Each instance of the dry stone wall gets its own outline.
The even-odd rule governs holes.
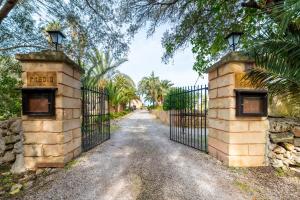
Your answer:
[[[151,110],[150,112],[153,114],[165,124],[169,124],[170,119],[169,118],[169,111],[159,110]]]
[[[291,169],[300,172],[300,119],[276,118],[269,118],[270,127],[269,134],[269,141],[268,148],[269,146],[269,151],[268,155],[270,163],[273,167],[284,170]]]
[[[11,171],[15,173],[19,173],[24,171],[24,167],[23,146],[23,137],[22,124],[21,119],[8,119],[10,120],[2,121],[0,123],[0,165],[12,165],[12,167]]]

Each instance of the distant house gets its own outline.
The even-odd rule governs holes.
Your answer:
[[[130,103],[130,105],[133,109],[135,107],[137,109],[141,109],[143,105],[142,101],[137,99],[138,100],[132,100]]]

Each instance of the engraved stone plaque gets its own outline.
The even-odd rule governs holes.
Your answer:
[[[53,86],[57,86],[57,77],[56,72],[27,72],[27,86],[48,86],[46,87]]]

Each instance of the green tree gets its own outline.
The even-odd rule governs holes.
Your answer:
[[[92,52],[94,48],[100,48],[106,51],[109,50],[114,58],[120,58],[124,56],[128,49],[128,42],[130,38],[122,28],[122,24],[119,22],[117,9],[114,1],[88,1],[74,0],[70,1],[60,0],[24,0],[20,1],[4,0],[0,2],[0,53],[7,54],[11,55],[16,53],[41,50],[51,48],[46,41],[43,30],[52,22],[59,22],[62,30],[66,36],[63,47],[64,51],[74,60],[80,65],[84,65],[87,60],[87,55]]]
[[[163,61],[168,61],[174,54],[178,50],[186,47],[191,44],[193,52],[197,57],[194,69],[201,74],[205,72],[206,68],[213,62],[220,58],[227,49],[227,42],[224,38],[230,31],[239,30],[244,32],[242,43],[243,47],[249,46],[252,42],[253,36],[263,30],[268,30],[272,29],[272,24],[266,24],[265,22],[268,18],[269,6],[275,3],[285,1],[283,0],[247,0],[233,0],[229,1],[221,0],[162,0],[158,1],[140,0],[122,0],[121,6],[125,16],[124,19],[131,21],[130,31],[134,32],[138,29],[149,25],[149,35],[155,32],[156,28],[162,24],[166,24],[171,27],[165,32],[162,42],[165,49],[165,53],[163,57]]]
[[[21,67],[17,61],[10,57],[4,56],[0,56],[0,111],[0,120],[6,119],[10,117],[20,116],[21,112],[21,94],[20,90],[18,90],[21,86]]]
[[[128,76],[120,73],[116,75],[110,80],[109,80],[106,86],[107,91],[108,91],[111,104],[111,110],[114,112],[120,112],[120,111],[125,109],[126,105],[130,105],[131,100],[138,99],[136,88],[134,83],[132,79]]]
[[[87,86],[89,86],[105,88],[106,82],[113,78],[114,75],[118,73],[116,69],[122,64],[128,60],[126,59],[120,59],[116,61],[112,57],[109,52],[102,52],[97,49],[94,49],[93,53],[89,54],[88,57],[89,65],[85,65],[86,73],[82,80],[83,84]]]
[[[160,80],[159,77],[155,76],[154,72],[153,72],[147,77],[143,77],[141,81],[139,82],[138,87],[139,94],[143,95],[145,98],[145,100],[151,102],[154,106],[154,104],[158,105],[162,103],[165,95],[166,95],[168,91],[173,84],[170,81],[166,80]]]
[[[256,62],[256,66],[248,72],[245,78],[249,80],[258,87],[268,88],[269,93],[272,99],[280,97],[289,104],[293,105],[290,115],[297,113],[300,114],[300,2],[297,0],[287,0],[283,3],[275,4],[268,9],[272,10],[269,17],[278,25],[271,31],[265,32],[256,37],[254,45],[248,50],[249,55],[254,58]]]

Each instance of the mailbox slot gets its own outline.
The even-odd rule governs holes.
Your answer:
[[[244,116],[263,117],[268,115],[268,98],[267,91],[265,90],[235,90],[236,94],[236,116]]]
[[[23,88],[22,91],[22,107],[23,115],[36,116],[54,116],[55,114],[55,94],[56,88]]]

